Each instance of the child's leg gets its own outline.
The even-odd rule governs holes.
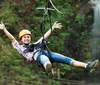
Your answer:
[[[82,62],[78,61],[74,60],[76,61],[73,61],[72,65],[76,67],[86,68],[87,67],[87,63]]]
[[[41,63],[47,73],[50,73],[51,71],[52,66],[50,61],[48,57],[44,55],[40,55],[39,61],[40,65]]]
[[[58,62],[58,63],[64,63],[64,64],[72,65],[75,60],[71,58],[68,57],[65,57],[64,55],[53,52],[50,52],[50,55],[48,54],[48,51],[44,51],[44,52],[47,56],[50,56],[49,58],[50,58],[51,60],[55,62]],[[51,55],[51,56],[50,55]]]
[[[90,70],[94,68],[98,63],[100,61],[96,60],[94,61],[88,64],[89,63],[85,63],[78,61],[77,61],[73,59],[60,54],[53,52],[51,52],[51,57],[50,58],[55,62],[62,63],[70,65],[77,67],[85,68]],[[46,50],[45,53],[48,57],[49,55],[47,51]]]

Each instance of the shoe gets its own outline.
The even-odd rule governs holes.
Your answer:
[[[91,73],[95,70],[95,67],[99,64],[99,60],[96,60],[92,62],[88,62],[86,70]]]
[[[44,67],[46,72],[48,75],[52,74],[52,70],[51,72],[52,68],[52,67],[51,63],[47,62],[45,65],[45,67]]]

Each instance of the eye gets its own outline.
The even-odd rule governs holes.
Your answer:
[[[27,38],[30,38],[30,36],[27,36]]]
[[[26,36],[23,36],[23,38],[26,38]]]
[[[27,35],[23,36],[23,38],[31,38],[31,36],[30,35]]]

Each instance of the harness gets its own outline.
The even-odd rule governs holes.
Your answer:
[[[59,13],[61,13],[54,5],[52,1],[53,0],[46,0],[46,3],[45,8],[37,8],[40,10],[44,10],[43,19],[43,20],[40,25],[40,29],[43,37],[42,43],[38,43],[36,46],[37,48],[41,48],[40,52],[41,50],[41,54],[42,53],[46,55],[44,51],[46,49],[48,53],[49,56],[48,56],[51,61],[52,61],[52,58],[50,57],[52,57],[50,49],[48,48],[46,40],[44,39],[44,35],[45,25],[48,21],[49,25],[50,29],[51,27],[51,31],[52,33],[51,22],[51,11],[55,11],[55,10]],[[37,62],[39,62],[40,55],[39,57],[38,55]],[[51,6],[54,8],[53,10],[51,7]]]
[[[40,55],[44,54],[45,55],[47,56],[48,55],[43,51],[45,50],[49,51],[48,52],[50,55],[50,51],[48,50],[47,50],[46,46],[46,40],[41,40],[43,41],[36,44],[33,43],[29,45],[27,45],[23,46],[27,49],[24,50],[24,53],[31,52],[33,52],[33,53],[32,62],[37,63],[38,66],[42,66],[40,62]],[[34,56],[37,56],[37,60],[34,60]],[[36,51],[34,53],[34,50]],[[38,55],[36,55],[37,52]],[[26,58],[25,60],[27,60]],[[51,56],[48,56],[49,57]],[[51,59],[52,58],[50,58],[50,59]]]
[[[51,61],[52,61],[52,58],[50,57],[52,57],[50,49],[48,48],[46,40],[44,39],[44,35],[45,25],[48,21],[51,29],[51,33],[52,32],[51,23],[51,12],[49,11],[55,11],[55,10],[59,12],[60,13],[59,9],[58,11],[57,9],[54,5],[51,0],[46,0],[46,3],[45,8],[38,8],[36,9],[43,10],[44,10],[43,19],[43,20],[40,24],[40,28],[43,38],[42,43],[40,43],[34,44],[34,43],[29,45],[25,51],[23,52],[33,52],[35,48],[36,49],[40,49],[36,51],[35,53],[34,51],[33,58],[34,61],[34,56],[37,52],[41,52],[40,53],[38,56],[36,61],[39,66],[41,66],[40,62],[39,64],[40,56],[41,54],[45,54],[46,55],[44,51],[46,49],[48,53],[49,56],[48,56]],[[51,4],[52,5],[54,9],[50,8]]]

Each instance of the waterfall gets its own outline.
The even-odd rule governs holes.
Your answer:
[[[100,0],[91,0],[91,3],[96,4],[94,5],[99,4],[100,4]]]
[[[92,32],[91,46],[92,50],[91,48],[92,52],[92,58],[93,60],[98,59],[100,60],[100,0],[91,0],[91,3],[95,4],[94,11],[94,22]]]

